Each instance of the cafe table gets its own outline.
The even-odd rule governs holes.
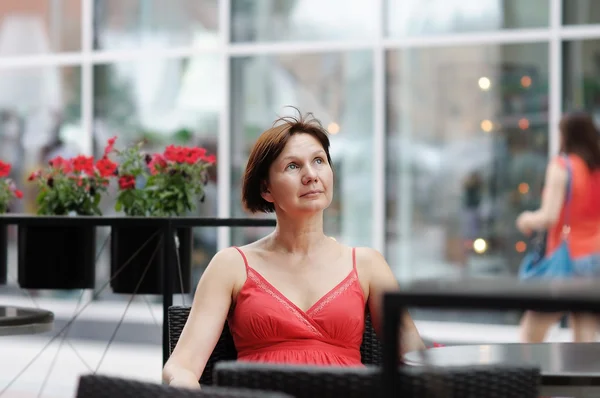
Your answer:
[[[409,352],[404,357],[404,364],[411,366],[436,366],[447,367],[454,366],[503,365],[539,365],[541,376],[541,396],[595,397],[600,397],[600,343],[556,343],[530,344],[508,343],[509,344],[472,345],[440,347],[420,352]]]
[[[52,330],[54,321],[54,314],[46,310],[35,308],[26,308],[7,305],[0,305],[0,336],[7,336],[42,333]]]
[[[596,343],[578,344],[571,343],[549,344],[507,344],[440,347],[418,353],[409,353],[402,358],[398,358],[401,314],[409,308],[425,308],[479,310],[529,310],[559,312],[583,312],[600,313],[600,280],[578,280],[522,282],[512,278],[457,278],[414,281],[396,292],[389,292],[384,295],[383,312],[383,388],[385,396],[394,396],[394,378],[398,364],[426,366],[470,366],[480,364],[534,364],[540,367],[542,378],[542,395],[582,397],[600,397],[600,345]]]

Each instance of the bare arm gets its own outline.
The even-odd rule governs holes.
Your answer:
[[[527,234],[532,231],[547,229],[556,223],[559,217],[565,199],[568,174],[564,166],[560,165],[556,159],[548,165],[546,173],[546,182],[544,192],[542,196],[542,203],[540,208],[536,211],[522,213],[517,220],[517,225],[520,231]]]
[[[369,264],[367,269],[369,284],[368,283],[369,292],[368,305],[374,327],[377,333],[381,336],[382,328],[383,304],[383,296],[385,292],[399,290],[399,285],[385,258],[378,251],[368,248],[361,248],[357,250],[357,258],[364,264]],[[411,351],[426,349],[426,348],[410,315],[407,312],[402,315],[401,335],[402,339],[400,343],[401,351],[400,356]]]
[[[199,388],[199,380],[207,361],[211,354],[222,332],[231,304],[237,276],[242,268],[235,266],[242,261],[235,249],[230,248],[217,253],[211,261],[199,282],[196,291],[190,314],[175,348],[163,370],[163,380],[170,385],[191,388]]]

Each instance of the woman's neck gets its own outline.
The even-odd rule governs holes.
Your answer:
[[[310,217],[300,219],[296,218],[290,218],[283,215],[278,215],[276,229],[271,235],[272,244],[280,250],[290,253],[299,253],[306,254],[321,246],[327,240],[323,230],[323,213],[318,214]]]

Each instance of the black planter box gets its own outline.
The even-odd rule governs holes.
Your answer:
[[[0,285],[6,284],[7,280],[7,258],[8,236],[8,225],[0,225]]]
[[[162,233],[159,228],[145,227],[129,227],[113,226],[111,233],[111,287],[114,293],[127,294],[163,294],[163,280],[162,276],[164,259],[165,240],[161,241]],[[182,293],[181,280],[183,284],[183,293],[190,293],[192,246],[192,228],[176,228],[179,244],[179,261],[181,265],[181,279],[177,267],[176,257],[172,260],[174,265],[172,272],[172,293]],[[148,269],[144,276],[144,269]],[[137,283],[140,284],[136,292]]]
[[[21,288],[28,289],[49,289],[53,290],[74,289],[93,289],[95,284],[96,230],[95,226],[47,226],[19,225],[18,232],[18,281]]]

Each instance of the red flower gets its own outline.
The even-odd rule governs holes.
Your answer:
[[[11,169],[11,165],[2,161],[0,161],[0,177],[5,177],[9,176]]]
[[[204,157],[206,153],[206,149],[202,148],[184,148],[182,152],[183,152],[185,162],[192,165],[194,164]]]
[[[94,175],[94,158],[86,156],[80,155],[72,159],[73,168],[76,172],[83,173],[90,175]]]
[[[117,169],[118,165],[116,163],[105,157],[104,157],[96,163],[96,167],[102,177],[109,177],[113,175]]]
[[[122,190],[126,190],[135,188],[136,181],[134,176],[129,175],[125,175],[125,176],[120,177],[118,181],[120,189]]]
[[[103,157],[105,157],[110,153],[113,151],[115,143],[117,139],[117,137],[115,136],[107,140],[107,145],[105,148]]]
[[[182,147],[170,145],[165,149],[164,156],[166,160],[178,163],[186,163],[192,165],[196,163],[201,160],[212,164],[216,161],[216,157],[213,155],[206,156],[207,152],[205,148],[195,147]]]
[[[186,153],[185,149],[181,147],[177,147],[173,145],[170,145],[165,148],[164,156],[166,160],[175,162],[179,163],[183,163],[186,159]]]
[[[150,162],[148,164],[149,170],[150,168],[150,173],[154,175],[162,170],[167,167],[167,162],[164,156],[160,154],[154,154],[151,158]]]
[[[23,198],[23,192],[17,189],[15,191],[14,189],[14,194],[16,198],[21,199]]]
[[[49,164],[52,168],[56,170],[61,171],[66,174],[72,171],[72,162],[71,160],[67,160],[61,157],[62,156],[57,156],[49,161]]]

